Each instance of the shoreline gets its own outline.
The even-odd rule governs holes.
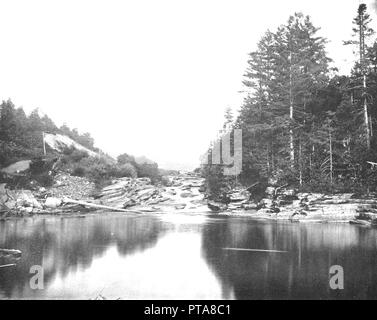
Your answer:
[[[85,217],[98,214],[127,214],[133,216],[175,214],[246,218],[267,221],[280,221],[308,223],[351,223],[374,226],[377,221],[377,199],[366,195],[362,196],[349,193],[329,194],[309,192],[303,193],[290,188],[272,187],[267,187],[261,200],[257,201],[255,191],[242,189],[233,189],[227,192],[229,203],[214,202],[208,199],[205,190],[204,179],[198,175],[190,174],[183,174],[172,176],[166,176],[166,185],[152,185],[149,178],[119,178],[112,180],[110,184],[95,193],[91,193],[92,187],[87,180],[61,173],[55,178],[55,184],[49,188],[41,188],[37,191],[23,190],[11,190],[2,185],[3,203],[9,207],[3,214],[0,221],[6,221],[28,217]],[[79,190],[75,201],[71,199],[75,194],[75,190]]]
[[[66,212],[62,211],[54,213],[45,213],[41,214],[37,213],[32,215],[22,216],[12,215],[0,218],[0,223],[3,222],[25,219],[63,218],[84,218],[96,216],[100,216],[104,217],[109,216],[147,217],[155,217],[170,215],[169,216],[177,215],[193,217],[198,216],[213,218],[219,217],[220,218],[244,218],[256,221],[295,223],[315,224],[338,223],[346,223],[370,227],[371,223],[365,220],[361,220],[354,217],[345,216],[342,218],[330,216],[325,216],[321,218],[310,217],[303,219],[293,219],[286,216],[281,216],[261,214],[257,211],[245,210],[241,210],[230,212],[221,212],[215,213],[208,210],[207,212],[199,211],[200,212],[194,211],[189,212],[187,211],[169,211],[134,213],[126,213],[114,211],[110,211],[94,210],[96,211],[80,212]]]

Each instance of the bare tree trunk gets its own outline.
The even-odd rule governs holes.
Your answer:
[[[359,35],[360,39],[359,43],[360,57],[360,61],[361,69],[363,76],[363,90],[362,94],[363,98],[364,113],[364,117],[366,133],[366,142],[368,150],[370,149],[370,127],[369,122],[368,109],[366,95],[366,73],[365,66],[365,44],[364,23],[364,17],[363,12],[359,12]]]
[[[303,183],[302,163],[302,148],[301,141],[299,141],[299,182],[301,187]]]
[[[332,142],[332,136],[330,130],[329,132],[329,144],[330,160],[330,182],[332,186],[333,184],[333,159]]]
[[[42,132],[43,146],[43,150],[45,157],[46,155],[46,145],[45,138],[45,134],[46,133]]]
[[[370,131],[370,136],[373,137],[373,126],[372,117],[373,116],[369,115],[369,119]]]
[[[290,134],[290,154],[291,166],[293,169],[294,165],[295,158],[294,149],[294,140],[293,131],[292,127],[294,118],[293,96],[292,89],[293,84],[292,77],[292,55],[291,51],[289,56],[290,64],[290,72],[289,76],[290,80],[289,89],[289,94],[290,114],[291,125]]]
[[[275,165],[274,161],[275,161],[274,157],[273,146],[271,146],[271,151],[272,149],[271,154],[271,171],[272,173],[275,169]]]
[[[366,139],[368,151],[370,148],[370,136],[371,136],[370,132],[370,128],[369,119],[367,102],[366,95],[366,76],[364,73],[363,80],[363,91],[364,98],[363,96],[364,104],[364,115],[366,131]]]
[[[270,166],[269,151],[269,147],[267,143],[267,160],[266,158],[267,162],[267,176],[269,176],[270,172]]]

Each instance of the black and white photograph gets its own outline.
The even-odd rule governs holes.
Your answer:
[[[94,304],[106,304],[105,299],[137,302],[139,316],[177,318],[197,316],[226,318],[236,311],[235,301],[288,300],[377,300],[377,0],[76,0],[0,0],[0,300],[84,300]]]

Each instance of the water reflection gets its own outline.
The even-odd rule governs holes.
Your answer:
[[[107,251],[109,247],[115,247],[121,256],[146,249],[155,244],[157,240],[166,230],[163,224],[155,219],[145,219],[136,216],[130,217],[107,215],[101,215],[84,218],[51,218],[43,219],[39,218],[9,221],[0,223],[0,248],[16,248],[22,251],[22,258],[16,267],[2,268],[0,272],[0,295],[7,297],[26,297],[31,298],[45,295],[45,291],[30,290],[29,285],[30,275],[29,270],[32,265],[42,265],[44,269],[45,286],[47,286],[56,275],[63,278],[70,273],[89,268],[93,262]]]
[[[203,255],[215,274],[220,277],[224,287],[228,290],[233,291],[236,299],[332,299],[336,298],[357,299],[377,298],[376,266],[377,258],[376,249],[377,235],[376,230],[358,227],[346,224],[302,224],[263,222],[251,222],[244,219],[229,219],[225,222],[208,225],[203,231]],[[340,265],[344,268],[345,276],[345,289],[335,291],[329,289],[329,269],[331,265]],[[288,253],[275,253],[223,250],[224,247],[281,250]]]
[[[315,224],[262,222],[239,218],[224,218],[201,215],[190,216],[175,214],[155,216],[130,216],[109,214],[89,216],[85,218],[37,218],[0,222],[0,248],[19,248],[23,254],[16,267],[0,268],[0,298],[43,298],[88,299],[95,298],[98,294],[114,299],[282,299],[298,298],[303,299],[354,298],[358,299],[377,298],[376,266],[377,260],[377,231],[373,229],[343,224]],[[335,292],[329,289],[329,267],[336,264],[343,266],[345,274],[345,290]],[[29,286],[31,265],[43,265],[45,272],[45,290],[31,290]],[[224,248],[238,248],[287,251],[283,252],[259,252],[224,250]],[[1,264],[10,263],[5,259],[0,259]]]

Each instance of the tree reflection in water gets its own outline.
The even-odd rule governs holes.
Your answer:
[[[20,249],[23,254],[16,267],[0,268],[0,298],[34,298],[63,297],[74,298],[91,297],[102,285],[109,286],[108,293],[115,297],[130,298],[173,298],[212,299],[225,298],[234,299],[314,299],[351,298],[356,299],[377,298],[377,230],[345,224],[322,224],[255,221],[243,218],[198,215],[190,216],[177,214],[156,216],[150,215],[139,216],[104,214],[80,218],[40,217],[0,222],[0,248]],[[43,265],[45,273],[45,286],[47,290],[38,291],[29,289],[30,271],[31,265]],[[345,290],[332,291],[329,287],[329,270],[331,265],[340,265],[344,268]],[[287,252],[260,252],[225,250],[223,248],[278,250]],[[10,263],[2,258],[0,264]]]
[[[165,226],[156,219],[146,219],[136,216],[106,215],[97,215],[84,218],[41,218],[17,220],[0,222],[0,248],[9,248],[22,250],[22,257],[18,262],[16,267],[2,268],[0,272],[0,296],[10,297],[17,296],[32,296],[39,293],[29,289],[29,281],[31,276],[29,272],[31,265],[42,265],[44,269],[44,278],[46,286],[53,277],[58,274],[64,277],[68,272],[89,267],[94,258],[101,256],[111,245],[115,245],[120,255],[126,255],[138,251],[142,251],[154,245],[165,232]]]
[[[236,299],[333,299],[337,298],[356,299],[377,298],[377,255],[376,246],[377,230],[344,224],[329,224],[266,222],[231,218],[223,219],[219,222],[210,224],[203,230],[203,255],[214,272],[222,280],[224,292],[234,292]],[[345,289],[334,291],[329,288],[329,269],[331,265],[340,265],[344,268],[345,278]],[[276,253],[224,250],[222,248],[242,248],[276,250],[288,251],[285,253]]]

